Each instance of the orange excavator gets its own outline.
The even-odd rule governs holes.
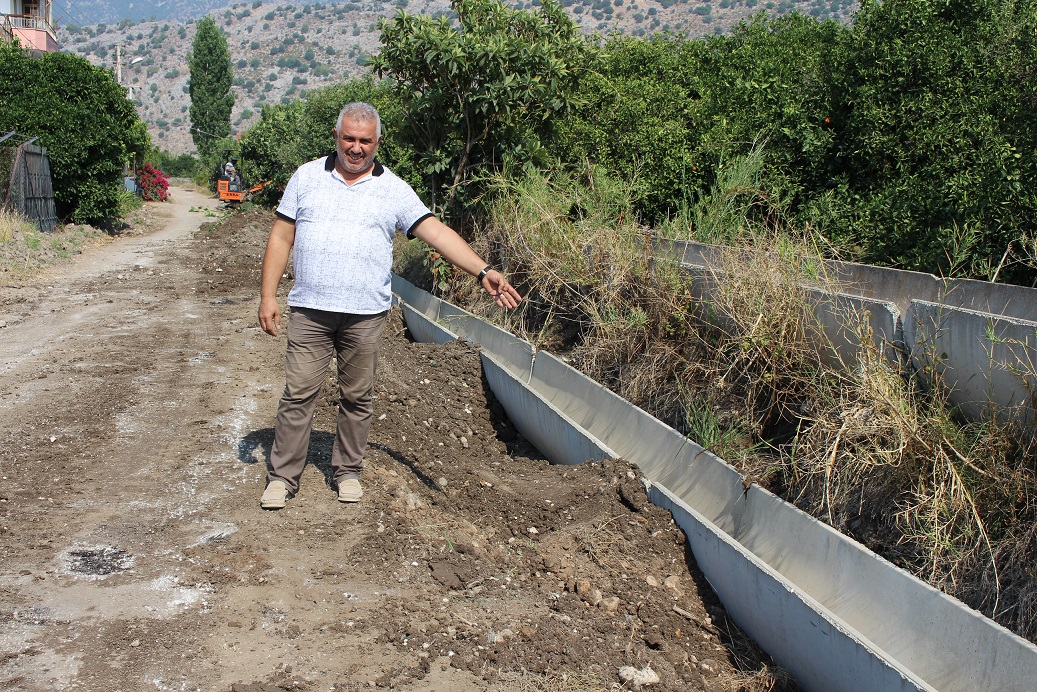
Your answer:
[[[248,200],[251,196],[272,182],[268,181],[246,188],[237,167],[238,157],[231,157],[229,161],[221,166],[217,184],[217,195],[220,200],[233,205]]]

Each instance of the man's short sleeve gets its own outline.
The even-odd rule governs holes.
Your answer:
[[[421,200],[411,186],[401,179],[396,178],[395,194],[396,198],[394,206],[396,213],[396,224],[399,231],[410,235],[416,225],[433,214]]]
[[[276,212],[277,216],[287,221],[295,222],[297,218],[299,197],[299,179],[301,169],[297,169],[291,178],[285,188],[280,202]]]

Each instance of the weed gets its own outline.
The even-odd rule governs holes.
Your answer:
[[[674,217],[661,224],[656,230],[662,236],[680,239],[693,239],[706,243],[736,245],[751,231],[751,219],[773,219],[780,207],[761,187],[765,141],[756,141],[748,154],[719,161],[716,170],[716,179],[709,194],[701,194],[693,201],[686,201]]]
[[[452,274],[452,266],[444,259],[440,253],[428,247],[426,251],[423,263],[431,276],[433,287],[441,293],[446,291],[449,286],[449,281]]]
[[[49,243],[51,251],[60,259],[66,259],[71,256],[74,250],[77,249],[79,244],[74,239],[70,239],[59,236],[52,236]]]
[[[501,675],[501,679],[496,688],[502,692],[604,692],[612,688],[611,682],[598,675],[573,672],[566,670],[541,674],[525,671],[518,673],[505,673]]]
[[[119,217],[124,218],[134,211],[141,209],[143,205],[142,198],[135,193],[123,189],[119,191],[118,195],[119,199]]]
[[[16,277],[19,281],[26,276],[33,274],[50,262],[55,260],[66,259],[81,249],[84,243],[100,234],[95,228],[74,226],[60,227],[52,233],[40,233],[34,224],[14,214],[7,212],[0,212],[0,270],[8,280]]]
[[[407,239],[401,235],[396,235],[394,239],[394,271],[401,276],[405,277],[412,283],[422,289],[432,291],[431,277],[424,264],[429,246],[419,240]]]
[[[207,207],[201,207],[193,206],[188,210],[191,212],[202,213],[208,218],[217,218],[223,215],[220,210],[215,209]]]
[[[748,436],[734,422],[725,427],[717,407],[702,393],[697,394],[686,392],[682,386],[682,396],[685,411],[684,426],[686,436],[704,448],[725,459],[732,459],[747,450],[746,440]]]
[[[6,243],[12,240],[17,234],[28,234],[35,231],[35,225],[16,212],[0,209],[0,243]]]

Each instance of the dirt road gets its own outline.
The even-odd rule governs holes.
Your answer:
[[[213,200],[177,189],[172,204],[152,206],[160,230],[88,250],[29,285],[0,287],[0,644],[0,690],[353,690],[379,686],[411,690],[582,690],[615,689],[726,690],[793,689],[725,618],[668,515],[646,503],[636,470],[620,462],[551,468],[515,433],[482,379],[477,353],[461,343],[438,346],[411,343],[397,314],[387,330],[377,388],[379,396],[360,505],[340,506],[327,481],[335,404],[327,395],[319,406],[301,491],[280,513],[259,510],[273,416],[283,380],[283,339],[263,335],[255,321],[259,264],[271,217],[256,211],[199,229]]]

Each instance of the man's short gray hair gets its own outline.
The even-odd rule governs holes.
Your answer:
[[[363,102],[349,102],[341,110],[338,117],[336,125],[337,129],[341,129],[342,121],[347,118],[352,121],[369,122],[373,121],[376,126],[376,136],[381,137],[381,126],[379,113],[375,107],[370,104]]]

